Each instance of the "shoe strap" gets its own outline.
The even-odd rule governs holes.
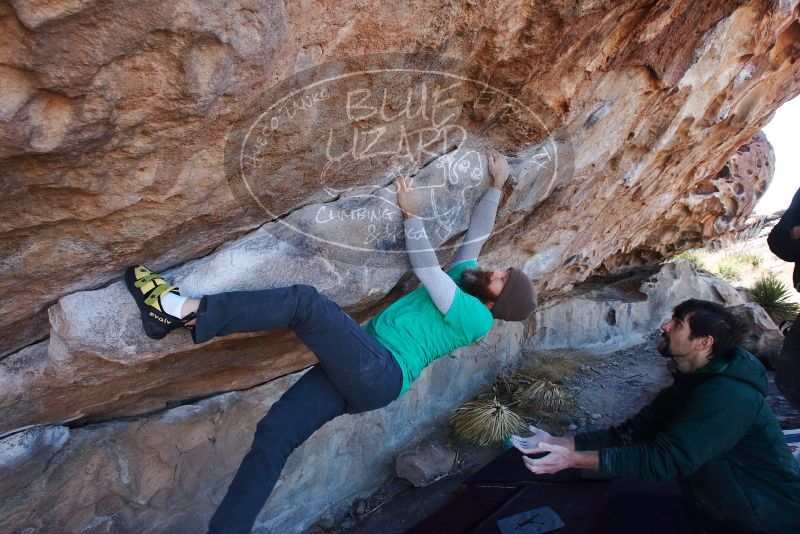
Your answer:
[[[147,283],[153,280],[160,279],[164,280],[161,275],[156,273],[152,273],[137,279],[134,283],[135,287],[140,288]]]
[[[145,304],[151,305],[155,302],[158,297],[167,292],[176,288],[166,283],[165,283],[159,285],[149,292],[145,299]]]

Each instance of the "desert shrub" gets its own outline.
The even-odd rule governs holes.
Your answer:
[[[755,282],[749,292],[751,300],[757,303],[777,322],[784,320],[791,320],[797,315],[800,310],[800,306],[796,303],[789,300],[792,290],[785,284],[772,274],[767,274]]]
[[[510,398],[514,391],[519,388],[521,383],[526,383],[529,379],[525,374],[520,371],[519,361],[509,365],[504,365],[499,371],[495,381],[494,390],[501,398]]]
[[[487,446],[501,442],[507,437],[513,434],[519,434],[525,431],[526,427],[523,419],[506,405],[495,399],[484,398],[471,401],[458,408],[451,419],[457,437],[479,446]]]
[[[759,238],[766,224],[766,218],[761,218],[754,223],[737,233],[735,237],[735,241],[740,242],[747,242]]]
[[[566,377],[579,374],[583,374],[581,367],[582,363],[586,361],[584,357],[576,353],[567,352],[567,354],[536,359],[528,362],[521,370],[521,377],[527,378],[527,382],[522,382],[521,386],[530,386],[536,380],[546,380],[557,383]]]
[[[563,411],[566,406],[567,393],[564,387],[549,380],[536,380],[528,387],[520,390],[515,394],[521,403],[546,412],[557,413]]]

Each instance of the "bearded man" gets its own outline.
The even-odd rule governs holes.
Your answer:
[[[523,458],[526,467],[535,474],[552,473],[571,467],[598,470],[607,475],[652,482],[677,480],[684,493],[704,532],[800,532],[800,469],[767,402],[768,385],[765,367],[752,355],[740,347],[743,333],[738,320],[718,304],[691,298],[675,307],[672,318],[660,326],[664,335],[658,351],[674,360],[677,368],[674,383],[664,390],[635,416],[619,426],[569,437],[555,437],[538,428],[530,427],[532,437],[512,437],[513,444],[524,454],[549,453],[540,459]],[[658,520],[668,525],[670,516]]]

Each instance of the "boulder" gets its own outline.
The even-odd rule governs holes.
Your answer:
[[[395,460],[395,468],[398,477],[406,480],[416,487],[422,487],[426,486],[450,472],[456,459],[456,453],[440,443],[423,443],[412,449],[401,452]]]
[[[766,367],[772,370],[776,369],[784,339],[783,335],[773,321],[760,305],[748,302],[728,308],[742,323],[746,332],[743,347],[759,358]]]
[[[693,298],[708,300],[727,306],[737,306],[745,303],[745,298],[727,281],[699,269],[686,260],[679,260],[656,267],[635,270],[607,282],[589,282],[575,286],[570,294],[549,303],[536,313],[537,330],[533,338],[535,346],[540,349],[566,348],[579,346],[588,347],[597,352],[610,352],[620,347],[642,342],[672,316],[672,308],[686,299]]]
[[[95,421],[145,413],[191,398],[258,384],[309,365],[314,359],[288,332],[235,336],[195,346],[184,331],[154,342],[143,335],[133,303],[118,280],[125,266],[142,261],[165,274],[188,295],[301,283],[312,283],[361,322],[410,288],[399,218],[390,184],[397,172],[411,172],[430,195],[424,205],[428,234],[445,265],[467,224],[468,214],[487,185],[484,149],[495,146],[510,155],[511,170],[494,233],[481,256],[486,266],[519,265],[534,280],[542,300],[562,295],[592,275],[610,275],[737,227],[772,177],[771,147],[757,132],[779,103],[796,93],[794,50],[795,12],[765,3],[637,10],[621,5],[586,14],[569,4],[554,6],[553,17],[592,34],[582,55],[571,55],[581,32],[564,34],[545,24],[537,30],[565,40],[534,65],[517,40],[527,40],[525,9],[498,17],[491,8],[452,18],[446,38],[430,25],[397,33],[391,21],[417,20],[423,7],[403,6],[396,19],[359,6],[359,19],[394,31],[380,54],[362,55],[355,28],[346,38],[321,46],[354,5],[344,4],[309,28],[295,10],[230,6],[211,15],[206,6],[190,2],[166,6],[75,2],[15,2],[1,13],[12,66],[3,67],[0,138],[2,188],[0,290],[1,362],[0,433],[36,424]],[[459,27],[468,20],[495,28],[478,39],[504,61],[485,82],[472,40],[466,49]],[[440,146],[410,143],[409,132],[428,132],[445,111],[455,136]],[[359,151],[360,131],[401,141],[404,152]],[[404,40],[448,43],[449,57],[398,53]],[[375,64],[406,74],[363,76]],[[443,80],[468,81],[442,98]],[[691,40],[669,41],[680,28],[692,28]],[[659,58],[665,42],[682,53]],[[285,103],[275,115],[265,114],[276,98]],[[733,29],[757,28],[755,40]],[[621,28],[637,42],[618,41]]]
[[[500,323],[480,342],[458,350],[428,366],[406,395],[382,409],[358,415],[343,415],[326,424],[291,455],[273,493],[258,518],[253,532],[301,532],[315,522],[343,516],[355,501],[364,497],[395,476],[402,476],[421,486],[451,469],[453,452],[435,444],[409,445],[437,425],[446,424],[453,410],[493,383],[499,368],[512,365],[520,355],[560,347],[563,340],[575,336],[576,342],[568,346],[570,355],[595,354],[639,345],[655,331],[661,318],[668,317],[675,302],[694,295],[735,305],[738,295],[730,285],[682,262],[664,264],[658,271],[637,272],[606,286],[596,282],[576,287],[573,295],[547,305],[537,312],[538,332],[530,323]],[[93,528],[108,532],[183,533],[203,531],[248,449],[256,424],[274,402],[303,372],[290,374],[248,389],[219,394],[152,413],[86,425],[42,425],[20,430],[0,440],[0,514],[8,531],[81,532]],[[652,388],[669,380],[662,358],[649,354],[647,387],[638,382],[627,396],[602,395],[628,410],[655,394]],[[592,405],[586,405],[590,424],[607,419]],[[604,324],[596,329],[575,330],[576,323],[590,326],[592,321]],[[609,412],[608,420],[621,421],[622,412]],[[641,358],[637,349],[624,357]],[[30,354],[42,347],[30,347]]]

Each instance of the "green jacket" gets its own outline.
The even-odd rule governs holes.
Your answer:
[[[717,358],[696,372],[678,375],[673,385],[664,390],[633,418],[616,427],[575,436],[576,450],[599,450],[600,470],[611,475],[648,481],[678,480],[700,508],[717,521],[739,529],[757,532],[800,532],[800,468],[788,449],[785,438],[766,400],[768,384],[764,367],[748,351],[737,349],[729,362]]]

